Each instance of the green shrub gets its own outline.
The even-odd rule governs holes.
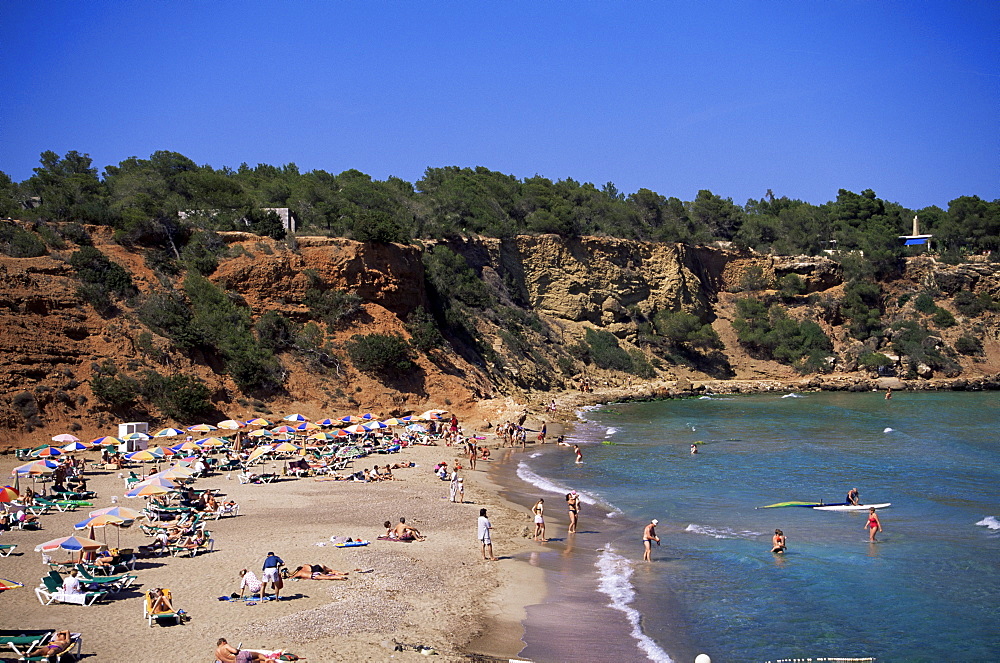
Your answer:
[[[739,286],[740,291],[760,291],[768,288],[769,284],[764,275],[763,268],[755,265],[748,268],[743,274],[740,279]]]
[[[37,257],[47,254],[45,245],[38,236],[16,225],[8,223],[0,223],[0,252],[15,258]]]
[[[220,256],[224,256],[227,251],[226,244],[215,231],[201,231],[193,234],[181,251],[181,260],[185,262],[189,268],[207,276],[217,269]]]
[[[193,324],[193,316],[191,311],[178,293],[157,293],[152,295],[139,307],[138,315],[141,322],[155,331],[172,340],[177,347],[184,350],[202,346],[206,341],[202,333]]]
[[[988,292],[982,292],[977,295],[967,291],[961,291],[956,293],[953,299],[954,304],[959,313],[968,317],[979,317],[984,311],[995,311],[1000,309],[999,305]]]
[[[800,295],[804,295],[807,289],[806,284],[800,276],[793,273],[789,273],[777,280],[777,288],[784,299],[788,300]]]
[[[408,241],[407,231],[390,214],[377,210],[366,210],[358,214],[353,224],[353,235],[356,240],[363,242],[386,243],[403,243]]]
[[[851,336],[859,340],[864,340],[875,335],[882,329],[881,314],[881,290],[877,283],[862,281],[852,281],[845,287],[844,294],[840,309],[841,313],[849,322],[849,331]]]
[[[931,320],[934,325],[939,328],[949,328],[955,326],[956,321],[953,315],[944,308],[936,307]]]
[[[568,376],[572,376],[576,372],[574,363],[572,359],[561,354],[557,359],[557,365],[562,374]]]
[[[405,329],[411,334],[410,344],[417,350],[426,353],[441,346],[444,340],[433,319],[422,306],[412,312],[408,318]]]
[[[129,406],[134,404],[139,395],[139,391],[136,382],[127,376],[97,374],[93,376],[90,382],[91,390],[97,399],[115,409]]]
[[[412,369],[413,365],[409,355],[409,346],[403,338],[397,335],[371,334],[367,335],[353,335],[347,345],[347,352],[354,366],[360,371],[367,373],[378,373],[382,372],[396,374]]]
[[[253,326],[260,345],[272,351],[281,351],[294,347],[297,330],[294,323],[275,311],[268,311],[261,316]]]
[[[667,339],[673,345],[685,345],[702,350],[721,349],[723,345],[717,334],[710,324],[705,324],[695,315],[681,311],[672,312],[663,310],[657,313],[654,318],[654,325],[658,333]]]
[[[210,390],[196,378],[186,375],[163,376],[151,370],[145,371],[138,386],[140,393],[163,412],[167,417],[178,420],[192,420],[212,412],[213,408],[209,400]]]
[[[60,228],[60,232],[63,238],[80,246],[92,245],[92,240],[88,232],[85,227],[77,223],[67,223]]]
[[[70,256],[69,263],[76,270],[81,281],[102,286],[110,293],[123,297],[133,296],[137,291],[128,272],[122,267],[109,259],[97,249],[91,246],[84,246]]]
[[[796,365],[801,371],[819,371],[825,367],[825,358],[833,348],[832,342],[814,321],[798,322],[788,316],[784,309],[776,304],[767,309],[760,301],[747,298],[737,301],[737,317],[732,324],[738,333],[738,341],[760,357]]]
[[[313,316],[325,322],[330,326],[334,326],[356,314],[361,310],[361,299],[358,294],[336,289],[327,289],[317,278],[312,281],[311,287],[307,288],[303,301]]]
[[[929,331],[919,323],[911,320],[903,320],[892,325],[893,335],[892,347],[895,354],[908,357],[911,369],[919,363],[923,363],[934,369],[938,369],[951,372],[957,372],[960,368],[956,362],[943,354],[938,348],[934,347]]]
[[[934,313],[937,307],[932,296],[927,293],[920,293],[914,301],[914,305],[917,311],[927,314]]]
[[[455,300],[472,307],[483,308],[490,306],[494,300],[486,285],[468,264],[465,259],[447,246],[437,245],[430,250],[424,252],[423,257],[426,278],[433,296],[439,301],[445,303]]]
[[[957,339],[954,346],[957,351],[964,355],[980,355],[983,351],[983,346],[980,340],[974,337],[966,335],[964,335]]]
[[[656,376],[656,370],[650,361],[642,351],[635,349],[628,352],[631,362],[631,366],[629,371],[637,376],[645,379],[649,379]]]
[[[632,360],[628,353],[620,347],[618,339],[612,333],[588,328],[585,333],[585,339],[588,345],[593,363],[600,368],[619,371],[630,371],[632,367]]]
[[[875,352],[868,352],[860,355],[858,362],[859,366],[869,370],[876,371],[882,367],[888,367],[893,365],[893,361],[883,354]]]

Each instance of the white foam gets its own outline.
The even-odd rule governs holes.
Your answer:
[[[762,533],[746,530],[739,531],[724,527],[719,528],[691,523],[687,526],[684,531],[696,534],[704,535],[720,539],[752,539],[761,536]]]
[[[595,564],[600,573],[599,590],[611,599],[609,606],[624,613],[632,628],[630,634],[637,642],[638,647],[652,661],[659,663],[673,663],[672,658],[641,630],[641,613],[630,606],[635,597],[635,591],[630,579],[634,571],[631,561],[615,552],[609,543],[603,551]]]
[[[705,395],[707,396],[703,396],[699,397],[699,400],[711,400],[712,398],[712,397]]]
[[[608,437],[613,435],[618,432],[618,429],[614,427],[608,427],[605,432],[605,436]]]
[[[802,398],[804,397],[800,395],[795,393],[790,393],[785,395],[781,396],[781,398]]]
[[[992,530],[996,530],[1000,529],[1000,521],[998,521],[996,517],[992,516],[988,516],[981,520],[976,523],[977,526],[984,526]]]
[[[541,453],[539,452],[535,452],[530,455],[529,458],[535,458],[541,456]]]
[[[890,427],[886,427],[883,431],[883,433],[895,432],[894,431],[894,429]]]
[[[519,478],[528,483],[544,491],[565,495],[570,492],[571,489],[539,475],[532,471],[523,460],[518,465],[516,473]],[[582,502],[593,505],[598,503],[597,499],[583,491],[577,491]]]

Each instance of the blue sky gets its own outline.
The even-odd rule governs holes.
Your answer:
[[[0,56],[0,169],[19,181],[29,177],[42,150],[87,152],[100,167],[159,150],[172,150],[214,167],[295,162],[303,170],[361,170],[380,180],[392,175],[416,182],[427,166],[481,166],[511,174],[614,184],[628,194],[642,187],[690,201],[703,188],[741,204],[768,191],[822,204],[840,189],[873,189],[883,198],[914,208],[946,203],[961,194],[1000,199],[1000,2],[651,2],[319,2],[48,2],[5,0],[0,5],[3,44]]]

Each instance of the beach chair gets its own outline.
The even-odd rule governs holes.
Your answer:
[[[45,662],[71,660],[75,661],[80,660],[82,652],[82,634],[78,633],[70,633],[70,641],[69,645],[60,651],[53,654],[48,654],[33,656],[22,655],[18,660],[21,661]]]
[[[81,583],[93,586],[99,589],[107,588],[108,591],[115,592],[121,591],[129,587],[138,577],[130,574],[122,574],[114,576],[93,575],[87,567],[83,564],[77,564],[75,568],[79,571]]]
[[[187,555],[193,557],[197,556],[200,552],[210,552],[214,550],[214,539],[211,538],[211,531],[204,530],[204,535],[205,539],[198,547],[191,547],[174,545],[169,547],[171,556],[182,556]]]
[[[52,509],[61,512],[70,511],[74,511],[78,508],[76,502],[63,500],[55,501],[45,498],[36,496],[34,499],[37,504],[48,509]]]
[[[182,614],[179,612],[158,612],[154,613],[152,609],[154,599],[152,590],[145,592],[144,605],[144,617],[147,619],[149,627],[152,628],[154,621],[167,620],[173,619],[179,626],[182,622]],[[161,590],[166,598],[171,601],[171,591],[165,588]]]
[[[17,544],[0,544],[0,556],[9,557],[14,551],[17,547]]]
[[[13,630],[4,630],[0,632],[0,650],[9,649],[22,660],[26,654],[39,646],[43,645],[51,639],[55,631],[47,630],[27,630],[23,631]]]
[[[84,606],[92,606],[96,601],[106,597],[108,592],[100,591],[90,591],[78,594],[67,594],[63,592],[61,582],[50,576],[44,576],[40,586],[35,588],[36,596],[42,605],[48,605],[59,602],[76,604]]]
[[[235,503],[229,504],[224,503],[220,504],[215,514],[216,519],[219,519],[225,516],[238,516],[240,507],[239,504]]]

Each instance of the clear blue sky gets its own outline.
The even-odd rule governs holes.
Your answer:
[[[416,182],[427,166],[481,166],[511,174],[616,184],[626,194],[643,187],[690,201],[703,188],[742,203],[767,191],[820,204],[835,197],[838,189],[874,189],[879,196],[916,209],[973,193],[989,200],[1000,198],[1000,1],[669,2],[663,1],[348,2],[72,1],[4,0],[0,5],[3,34],[0,58],[0,169],[19,181],[29,177],[42,150],[87,152],[99,167],[169,149],[214,167],[295,162],[303,170],[361,170],[380,180],[392,175]]]

